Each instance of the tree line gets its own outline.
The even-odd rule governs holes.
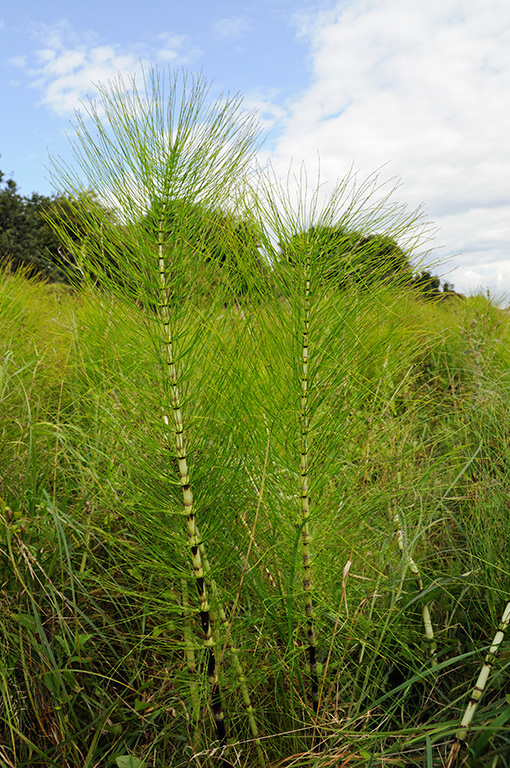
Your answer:
[[[80,243],[83,248],[91,248],[115,270],[115,249],[122,246],[122,230],[129,226],[119,221],[114,212],[108,212],[91,191],[78,200],[57,194],[46,196],[35,193],[28,197],[21,194],[15,181],[0,171],[0,268],[23,272],[29,277],[75,285],[82,277],[71,243]],[[324,281],[343,290],[349,283],[367,287],[380,281],[407,286],[426,299],[437,300],[455,294],[452,284],[442,281],[428,269],[414,271],[407,254],[392,237],[378,233],[368,234],[338,227],[316,226],[278,245],[282,262],[292,267],[300,257],[305,242],[312,242],[324,258]],[[191,257],[220,268],[224,280],[235,286],[236,293],[243,295],[247,287],[247,271],[269,272],[270,267],[261,254],[260,242],[254,227],[247,221],[222,212],[203,209],[195,218],[185,245]],[[101,242],[87,243],[87,235],[82,226],[82,210],[85,206],[89,217],[95,215],[115,230],[115,247],[111,247],[112,238],[105,232],[105,246]],[[166,229],[171,232],[173,219],[179,215],[178,202],[166,214]],[[155,225],[150,209],[144,222],[148,230]],[[139,254],[133,253],[133,259],[139,258]]]
[[[29,197],[21,195],[13,178],[6,178],[4,173],[0,171],[0,266],[15,272],[22,270],[28,277],[39,277],[51,282],[70,282],[74,274],[74,262],[66,263],[66,257],[71,255],[64,253],[62,243],[50,224],[52,217],[56,216],[65,209],[67,201],[63,197],[42,195],[34,193]]]

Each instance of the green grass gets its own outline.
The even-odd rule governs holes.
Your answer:
[[[508,644],[498,635],[498,652],[487,655],[508,603],[509,372],[508,318],[484,297],[423,304],[381,264],[366,284],[353,279],[346,256],[332,265],[318,234],[337,226],[363,234],[383,231],[415,256],[424,234],[420,219],[378,195],[377,180],[340,182],[326,202],[300,178],[297,196],[268,173],[249,174],[257,133],[253,117],[243,115],[236,97],[209,106],[202,78],[174,77],[169,84],[151,69],[142,92],[118,79],[77,125],[75,151],[78,170],[58,169],[74,220],[71,227],[53,222],[85,277],[80,288],[59,291],[6,274],[0,282],[0,516],[1,622],[0,659],[0,763],[8,768],[222,766],[402,766],[508,766]],[[485,658],[491,673],[468,728],[464,714]],[[108,200],[121,211],[117,219],[97,201]],[[80,167],[95,196],[80,181]]]
[[[445,759],[509,596],[508,564],[509,388],[508,319],[481,297],[429,307],[390,289],[378,293],[331,297],[331,327],[318,324],[310,344],[323,354],[320,380],[310,391],[310,519],[320,708],[315,715],[309,688],[300,541],[299,441],[300,397],[292,382],[300,376],[290,345],[279,342],[294,322],[288,310],[272,301],[210,316],[197,314],[182,338],[204,340],[182,379],[182,401],[188,415],[188,453],[200,530],[210,563],[209,598],[229,747],[226,758],[231,764],[251,766],[259,763],[229,642],[237,646],[267,765],[322,766],[442,765]],[[92,292],[56,294],[49,288],[9,275],[1,281],[2,350],[1,532],[2,616],[0,653],[1,727],[0,763],[6,766],[206,765],[219,759],[199,618],[174,455],[167,443],[152,349],[143,343],[148,315]],[[508,765],[508,646],[503,642],[463,752],[470,766]],[[430,664],[422,617],[423,601],[429,604],[437,648],[437,667]],[[403,525],[405,558],[398,546],[394,515],[397,510]],[[406,556],[417,564],[424,585],[419,592]],[[227,613],[229,639],[218,617],[220,601]],[[186,664],[186,649],[193,651],[195,664]]]

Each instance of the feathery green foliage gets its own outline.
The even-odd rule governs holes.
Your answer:
[[[383,280],[364,285],[346,279],[340,291],[326,279],[332,266],[319,240],[320,227],[386,234],[413,259],[423,235],[419,218],[394,206],[373,180],[346,179],[325,199],[302,179],[282,186],[270,171],[248,179],[253,122],[244,122],[235,101],[207,109],[195,81],[170,80],[168,103],[162,77],[150,72],[142,91],[117,81],[81,128],[77,154],[85,179],[64,170],[65,191],[76,204],[80,236],[67,239],[86,280],[78,292],[37,287],[15,274],[0,281],[0,405],[2,415],[0,519],[3,618],[0,642],[0,760],[8,767],[176,766],[213,764],[324,766],[442,765],[447,759],[491,626],[497,626],[508,601],[510,574],[502,553],[507,536],[509,319],[484,297],[425,305],[406,287]],[[482,701],[474,714],[468,746],[473,765],[506,765],[509,655],[503,640]],[[241,292],[225,278],[222,259],[211,259],[204,215],[217,225],[219,210],[225,213],[218,239],[243,271]],[[434,665],[423,637],[424,607],[434,628]],[[260,263],[238,233],[243,221],[261,252]],[[86,192],[90,183],[101,206]],[[401,509],[396,537],[394,512]]]
[[[509,426],[504,398],[507,324],[505,315],[476,300],[450,308],[428,307],[388,292],[383,306],[360,294],[342,340],[346,366],[331,374],[331,391],[310,393],[316,422],[311,421],[310,486],[315,622],[320,706],[315,740],[323,750],[310,753],[314,719],[308,678],[301,676],[307,650],[300,559],[300,336],[284,356],[279,342],[291,316],[266,304],[224,310],[192,375],[186,392],[201,392],[192,409],[190,462],[212,577],[235,616],[231,627],[268,764],[290,756],[300,764],[345,760],[362,765],[399,759],[419,765],[428,746],[438,764],[457,728],[490,626],[499,623],[509,576],[496,538],[505,536],[506,449]],[[2,439],[3,599],[3,759],[7,765],[81,765],[132,754],[147,763],[185,765],[192,743],[198,761],[214,750],[215,739],[201,710],[210,695],[182,516],[179,483],[168,470],[168,446],[154,385],[153,348],[140,343],[148,315],[91,292],[60,294],[8,276],[2,283]],[[504,643],[471,729],[482,762],[505,753],[504,711],[509,654]],[[238,673],[223,651],[226,634],[219,624],[218,655],[229,734],[248,763],[255,762]],[[407,554],[419,565],[424,590],[420,594],[398,553],[389,502],[405,509]],[[422,639],[422,602],[429,604],[438,648],[434,675]],[[196,655],[191,686],[185,661],[187,649]],[[188,609],[182,597],[182,580],[188,585]],[[211,593],[212,613],[221,614]],[[431,696],[440,703],[422,707]]]

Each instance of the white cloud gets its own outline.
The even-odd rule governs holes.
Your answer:
[[[319,151],[322,171],[334,178],[343,176],[352,164],[367,174],[389,162],[386,175],[401,177],[403,184],[398,197],[414,207],[425,201],[426,211],[439,227],[438,245],[444,244],[447,253],[465,252],[454,260],[459,264],[471,264],[473,269],[496,280],[510,279],[510,199],[510,146],[508,140],[510,133],[510,5],[504,0],[428,0],[425,4],[406,0],[357,0],[316,15],[302,15],[295,18],[298,34],[308,40],[314,81],[292,105],[275,150],[276,161],[285,168],[291,158],[305,158],[312,166]],[[486,258],[505,265],[499,272],[482,270]]]
[[[95,95],[97,83],[104,84],[121,73],[125,75],[135,74],[152,61],[163,63],[183,64],[199,52],[186,48],[186,37],[162,33],[150,44],[138,44],[125,47],[102,44],[97,34],[90,32],[78,36],[66,20],[52,26],[40,25],[34,35],[39,44],[32,56],[16,57],[9,63],[25,70],[33,86],[42,93],[42,102],[58,115],[65,117],[73,113],[88,95]]]
[[[12,57],[8,59],[8,63],[12,66],[18,67],[22,67],[26,66],[27,61],[27,57],[22,55],[18,56]]]
[[[246,18],[237,16],[235,17],[222,18],[215,22],[212,29],[213,35],[217,38],[224,39],[229,38],[238,37],[245,33],[250,27]]]
[[[191,46],[185,35],[177,35],[165,32],[158,35],[155,40],[153,60],[167,64],[176,64],[183,65],[187,64],[200,56],[202,52],[198,47]]]
[[[256,92],[248,96],[243,101],[243,106],[250,111],[256,111],[260,120],[261,125],[263,129],[268,130],[274,126],[285,117],[286,113],[284,108],[278,105],[277,100],[277,94],[273,92],[264,93]]]
[[[510,305],[510,262],[492,262],[483,265],[476,269],[472,269],[461,266],[456,269],[449,275],[449,279],[453,282],[458,291],[461,284],[463,293],[485,293],[489,291],[492,297],[500,306],[507,307]]]

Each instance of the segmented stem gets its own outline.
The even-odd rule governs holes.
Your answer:
[[[307,624],[307,636],[309,663],[311,682],[311,695],[314,710],[317,714],[319,702],[318,672],[314,621],[315,617],[312,596],[313,587],[311,572],[311,566],[310,503],[308,483],[308,435],[309,431],[308,374],[309,350],[310,295],[309,258],[308,256],[306,262],[304,308],[302,340],[301,397],[301,449],[300,472],[300,500],[302,523],[302,547],[303,583],[305,602],[305,612]]]
[[[256,749],[258,761],[261,768],[265,768],[266,764],[265,755],[263,751],[257,724],[255,717],[255,711],[251,700],[243,667],[240,660],[238,652],[229,630],[229,621],[219,596],[217,586],[214,580],[211,580],[211,588],[214,600],[217,605],[219,620],[228,637],[228,645],[238,680],[245,709]],[[204,554],[204,566],[207,574],[209,568],[207,559]]]
[[[193,718],[193,724],[195,728],[199,720],[200,714],[200,703],[196,663],[191,623],[187,581],[184,577],[181,581],[181,585],[183,612],[184,638],[186,660],[189,674],[189,681]]]
[[[158,265],[160,284],[160,317],[163,328],[163,351],[169,385],[174,425],[175,443],[178,465],[179,478],[182,491],[184,510],[193,571],[199,600],[199,608],[204,648],[207,652],[207,675],[211,691],[211,705],[219,742],[222,746],[226,746],[226,733],[223,710],[218,682],[218,674],[214,644],[211,627],[210,610],[205,582],[202,555],[204,548],[200,539],[193,508],[193,496],[189,478],[184,429],[173,349],[168,290],[166,278],[162,221],[160,221],[158,235]]]
[[[474,713],[479,702],[482,696],[496,656],[507,629],[510,623],[510,601],[506,606],[499,626],[490,648],[485,657],[484,664],[481,670],[459,728],[445,768],[454,768],[462,745],[466,740]]]
[[[231,639],[231,634],[229,630],[229,621],[222,603],[215,580],[211,578],[211,569],[204,545],[200,538],[195,521],[195,528],[199,542],[199,550],[202,560],[204,573],[208,578],[216,607],[217,607],[219,620],[228,637],[228,644],[237,676],[250,728],[255,745],[260,768],[266,768],[266,761],[255,717],[255,712],[249,692],[243,667],[235,644]],[[188,667],[191,673],[195,672],[194,655],[190,660],[186,644],[186,652]],[[216,618],[211,610],[210,615],[216,622]],[[163,415],[165,423],[169,423],[166,415]],[[191,690],[193,704],[193,689]]]

